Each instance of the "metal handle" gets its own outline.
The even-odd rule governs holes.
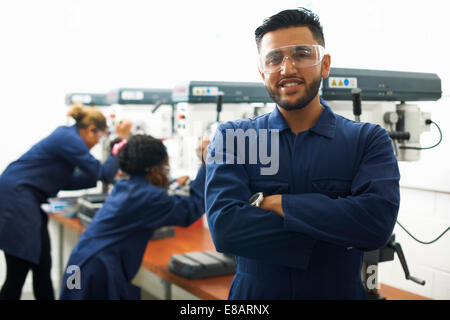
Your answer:
[[[217,109],[216,107],[217,113],[216,122],[220,122],[220,114],[222,110],[223,98],[223,92],[219,92],[217,96]]]
[[[359,88],[354,88],[356,89],[352,89],[351,94],[352,92],[353,108],[353,113],[355,117],[355,119],[358,123],[360,120],[360,116],[362,112],[361,105],[361,93],[363,91]]]
[[[400,244],[395,242],[392,242],[387,245],[391,248],[396,252],[398,256],[403,269],[405,273],[405,278],[414,282],[421,285],[425,285],[426,281],[416,277],[410,275],[408,267],[406,261],[406,259],[403,252]]]

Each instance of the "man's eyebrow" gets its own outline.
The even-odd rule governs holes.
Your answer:
[[[302,50],[311,51],[311,47],[306,45],[298,45],[300,46],[296,46],[292,49],[295,51]]]
[[[280,49],[275,49],[271,50],[266,54],[265,55],[266,58],[271,57],[277,55],[279,55],[281,51]]]

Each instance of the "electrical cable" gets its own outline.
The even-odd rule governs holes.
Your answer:
[[[434,124],[437,128],[440,134],[440,138],[438,142],[434,145],[429,147],[415,147],[401,146],[398,148],[403,149],[407,149],[420,150],[431,149],[437,146],[441,143],[443,137],[442,132],[439,126],[433,121],[429,119],[427,119],[426,122],[426,124]]]
[[[419,240],[412,235],[398,220],[397,223],[410,237],[411,237],[416,241],[422,244],[428,245],[433,243],[440,239],[442,236],[450,230],[450,227],[449,227],[435,239],[431,241],[427,242]]]

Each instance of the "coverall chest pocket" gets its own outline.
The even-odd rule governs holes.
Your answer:
[[[320,193],[328,196],[334,199],[341,198],[345,197],[351,194],[351,180],[339,179],[317,179],[312,181],[313,192]]]
[[[257,192],[263,192],[264,194],[265,195],[284,194],[288,193],[289,189],[289,185],[287,181],[283,181],[270,179],[256,179],[250,181],[250,189],[252,193],[253,194]]]

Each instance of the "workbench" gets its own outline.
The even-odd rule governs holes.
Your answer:
[[[209,230],[197,224],[186,228],[180,227],[175,227],[175,237],[168,238],[149,241],[142,260],[142,267],[152,272],[161,278],[165,288],[164,299],[171,299],[171,285],[174,284],[178,286],[201,299],[214,300],[222,300],[227,298],[233,275],[193,280],[182,277],[170,271],[168,267],[169,261],[173,254],[181,254],[186,252],[211,250],[216,251],[210,235]],[[81,224],[79,218],[67,218],[58,213],[53,213],[48,216],[59,223],[59,227],[58,231],[59,235],[58,247],[59,255],[59,270],[64,270],[63,247],[62,240],[64,236],[64,228],[68,228],[80,234],[87,228]]]
[[[173,283],[200,299],[213,300],[223,300],[227,299],[233,275],[208,278],[195,280],[191,280],[180,276],[170,271],[168,267],[169,261],[172,255],[195,251],[215,250],[209,230],[197,224],[186,228],[180,227],[175,227],[175,237],[168,238],[149,241],[143,257],[141,268],[152,272],[162,279],[164,286],[164,299],[170,300],[172,297],[171,289]],[[59,270],[64,270],[63,251],[63,246],[64,228],[68,228],[80,234],[86,229],[80,222],[79,218],[67,218],[58,213],[53,213],[48,216],[59,223]],[[380,283],[380,295],[389,300],[424,300],[428,298],[420,296],[392,287]]]

